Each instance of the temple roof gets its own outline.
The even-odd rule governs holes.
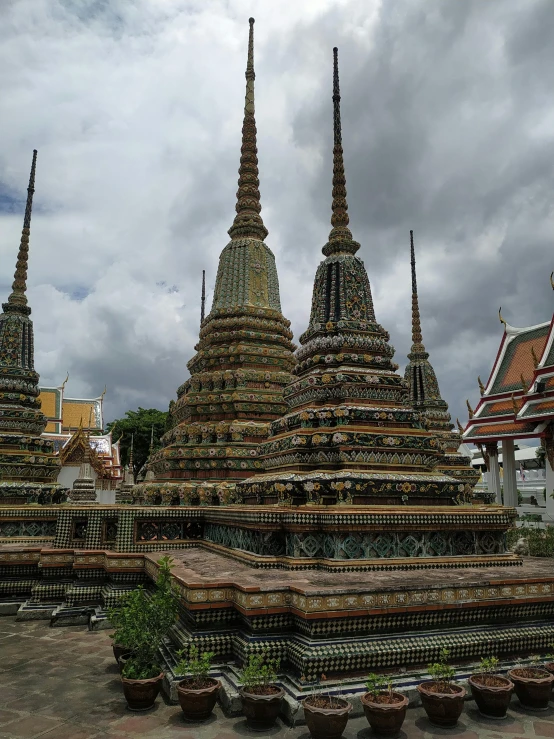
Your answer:
[[[522,374],[525,382],[530,382],[534,374],[533,351],[538,358],[542,355],[550,333],[551,321],[526,328],[516,328],[506,323],[505,330],[495,363],[485,389],[484,396],[488,396],[503,393],[509,393],[523,390],[521,379]]]
[[[64,385],[57,387],[41,387],[39,396],[42,411],[47,419],[46,433],[54,434],[67,433],[78,429],[81,424],[86,431],[103,431],[103,395],[92,399],[67,398],[64,394]]]
[[[476,409],[472,412],[463,435],[464,440],[476,443],[500,440],[504,438],[531,438],[543,435],[548,422],[554,419],[554,327],[554,320],[523,328],[515,328],[502,320],[505,328],[493,368]]]

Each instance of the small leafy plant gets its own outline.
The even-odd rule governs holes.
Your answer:
[[[366,686],[367,691],[374,701],[378,696],[387,691],[392,695],[392,683],[387,681],[387,679],[383,676],[378,675],[374,673],[370,673],[367,677]]]
[[[278,690],[274,684],[277,679],[277,672],[280,666],[280,658],[269,658],[269,651],[258,654],[253,654],[249,655],[248,661],[241,672],[240,676],[245,692],[254,694],[265,695],[273,693]]]
[[[428,671],[436,685],[439,692],[446,693],[452,692],[452,684],[455,673],[455,670],[447,663],[450,656],[450,651],[444,647],[440,652],[439,661],[428,665]]]
[[[158,562],[158,575],[155,591],[150,593],[140,586],[122,598],[120,604],[114,609],[110,609],[109,615],[111,622],[115,625],[114,640],[128,648],[132,655],[126,662],[122,672],[123,677],[130,679],[146,679],[157,676],[161,671],[158,658],[158,650],[167,632],[177,619],[178,613],[178,596],[171,579],[172,559],[165,555]]]
[[[481,658],[478,671],[479,674],[483,674],[490,675],[494,674],[498,672],[499,665],[499,661],[497,657],[492,656],[487,658]]]
[[[478,667],[473,673],[474,679],[479,683],[491,687],[501,687],[506,685],[506,680],[497,674],[499,670],[499,661],[497,657],[492,655],[486,658],[482,657]]]
[[[206,652],[200,653],[197,645],[192,645],[188,650],[188,655],[186,649],[180,650],[177,654],[179,661],[176,666],[175,673],[180,675],[184,675],[187,682],[187,688],[194,690],[199,690],[208,686],[212,683],[209,675],[210,665],[215,653],[211,652]]]

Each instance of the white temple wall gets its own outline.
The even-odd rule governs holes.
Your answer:
[[[62,467],[58,476],[57,481],[61,486],[71,489],[75,480],[78,478],[80,470],[80,465],[72,466],[66,466]],[[91,475],[96,484],[97,476],[95,470],[91,467]]]

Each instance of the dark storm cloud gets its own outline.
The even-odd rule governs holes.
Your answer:
[[[328,24],[311,30],[310,44],[320,43],[327,47],[326,67],[319,72],[313,104],[298,110],[293,125],[296,145],[317,147],[323,163],[309,185],[311,213],[318,220],[329,219],[332,133],[331,102],[331,45],[339,45],[343,138],[352,231],[362,245],[360,253],[366,264],[375,295],[378,319],[390,330],[401,365],[409,348],[409,228],[415,229],[424,338],[454,416],[468,417],[463,407],[465,394],[476,400],[476,375],[488,376],[501,335],[497,314],[500,303],[507,320],[515,325],[528,325],[550,319],[552,307],[548,275],[554,267],[551,236],[554,195],[553,107],[550,95],[554,82],[554,7],[551,2],[429,3],[382,3],[378,22],[367,44],[354,43],[344,35],[331,35]],[[405,264],[405,305],[392,302],[380,286],[399,260]],[[283,56],[290,57],[300,42],[300,34],[291,38]]]

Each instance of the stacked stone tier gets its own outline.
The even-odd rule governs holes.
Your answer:
[[[173,427],[162,439],[163,447],[153,456],[151,464],[157,481],[195,481],[200,487],[206,482],[210,483],[210,496],[221,499],[215,483],[243,479],[263,470],[259,457],[259,445],[269,434],[269,422],[281,416],[288,408],[283,399],[283,389],[289,381],[293,363],[290,323],[276,309],[242,306],[238,308],[222,308],[214,310],[203,323],[195,357],[187,364],[192,376],[178,388],[178,398],[171,411]],[[137,489],[138,500],[150,499],[151,495],[150,490]],[[177,489],[169,492],[170,499],[183,497],[185,491]],[[207,495],[203,488],[198,495]]]
[[[500,658],[512,659],[548,649],[554,635],[554,571],[551,561],[526,558],[520,567],[485,566],[484,557],[479,567],[451,568],[443,557],[443,568],[412,571],[315,571],[307,579],[305,571],[252,569],[247,563],[197,544],[185,550],[168,549],[176,564],[172,573],[180,601],[182,619],[171,632],[174,650],[192,642],[202,651],[215,651],[217,663],[242,662],[265,648],[281,659],[283,672],[294,679],[317,680],[322,674],[346,678],[375,671],[394,675],[407,669],[418,669],[437,659],[442,648],[449,648],[453,662],[476,663],[493,642]],[[160,551],[117,553],[98,546],[67,548],[24,547],[13,545],[0,546],[0,590],[14,601],[29,599],[26,610],[51,604],[63,621],[64,612],[71,614],[71,604],[110,606],[136,585],[151,583],[156,579]],[[74,515],[98,515],[101,511],[76,507]]]

